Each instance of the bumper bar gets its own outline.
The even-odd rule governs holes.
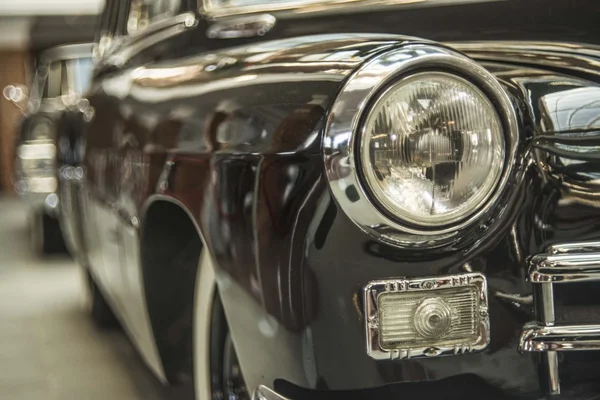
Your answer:
[[[600,325],[546,325],[534,322],[525,325],[520,340],[520,351],[525,352],[571,351],[581,351],[600,350]]]
[[[586,254],[572,254],[568,253],[564,254],[548,255],[537,255],[532,258],[530,262],[530,279],[532,283],[568,283],[575,282],[596,281],[600,280],[600,252],[593,252]]]

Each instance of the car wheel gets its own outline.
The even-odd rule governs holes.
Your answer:
[[[35,210],[30,213],[29,218],[29,235],[30,243],[33,253],[39,255],[44,255],[54,253],[65,252],[66,250],[62,236],[58,220],[50,216],[42,210]]]
[[[86,303],[93,321],[97,327],[105,329],[114,328],[118,326],[118,321],[109,305],[102,294],[91,273],[86,268],[85,272],[86,288]]]
[[[246,400],[250,399],[242,374],[219,294],[216,288],[214,271],[210,257],[207,251],[203,251],[201,257],[197,275],[196,292],[194,308],[194,383],[195,399],[200,400],[220,400],[224,399],[239,400]]]

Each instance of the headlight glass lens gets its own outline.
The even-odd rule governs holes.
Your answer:
[[[379,204],[394,216],[420,226],[438,226],[456,222],[475,212],[492,194],[504,168],[505,152],[505,141],[501,121],[493,105],[483,92],[470,82],[457,76],[441,72],[423,72],[402,79],[389,88],[377,99],[365,121],[360,147],[361,165],[366,182]]]
[[[34,123],[34,124],[30,132],[29,140],[36,140],[51,139],[54,135],[54,126],[52,122],[45,118]]]

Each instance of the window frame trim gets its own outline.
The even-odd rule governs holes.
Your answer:
[[[111,65],[121,67],[125,61],[145,48],[151,45],[155,36],[182,25],[186,30],[196,26],[198,20],[196,14],[191,11],[186,11],[167,18],[162,19],[152,24],[149,24],[147,28],[135,33],[116,36],[112,38],[113,44],[112,48],[96,61],[96,66],[94,76],[100,74],[103,69],[102,65]],[[167,33],[169,36],[180,33],[180,31]]]
[[[261,13],[268,13],[284,18],[305,18],[312,17],[316,14],[320,16],[335,14],[339,15],[357,12],[369,12],[411,7],[420,8],[435,6],[465,4],[477,2],[495,2],[503,0],[326,0],[322,1],[314,0],[291,0],[275,5],[266,1],[262,4],[242,6],[227,6],[223,7],[213,4],[215,0],[198,0],[198,10],[200,14],[210,19],[215,19],[240,16]]]
[[[165,13],[159,14],[160,17],[153,21],[151,20],[145,28],[130,32],[128,28],[129,16],[131,12],[131,4],[136,0],[130,0],[127,8],[127,12],[125,17],[124,32],[121,36],[127,38],[131,37],[136,38],[142,36],[147,32],[154,32],[158,30],[161,30],[173,24],[173,20],[177,20],[180,16],[189,14],[196,11],[193,7],[189,7],[188,1],[180,0],[178,10],[174,10],[173,13]]]

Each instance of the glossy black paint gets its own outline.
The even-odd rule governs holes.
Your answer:
[[[536,358],[516,353],[519,330],[532,316],[531,305],[514,299],[528,298],[532,288],[526,281],[526,259],[554,242],[599,238],[595,177],[599,172],[597,143],[600,130],[596,116],[600,60],[595,46],[554,46],[550,43],[489,43],[451,44],[478,60],[496,76],[510,94],[519,118],[521,138],[515,172],[500,202],[484,226],[476,226],[455,245],[412,253],[375,240],[356,227],[330,196],[324,174],[321,140],[333,98],[346,77],[372,55],[403,44],[404,38],[358,32],[409,34],[444,41],[502,39],[600,43],[595,14],[598,6],[594,2],[520,1],[510,0],[435,7],[399,6],[396,11],[303,17],[285,14],[265,39],[209,40],[203,34],[211,21],[201,19],[195,27],[178,31],[165,39],[149,35],[148,46],[137,51],[120,66],[108,65],[99,69],[90,98],[96,116],[85,130],[86,150],[84,161],[89,205],[82,209],[95,212],[95,236],[88,239],[91,264],[101,282],[119,297],[119,271],[145,259],[129,258],[102,266],[99,255],[112,251],[107,238],[115,227],[147,234],[146,212],[167,199],[178,202],[193,219],[216,262],[219,289],[247,386],[264,384],[295,392],[286,382],[306,389],[341,390],[370,388],[392,383],[424,382],[467,375],[484,382],[481,396],[540,397]],[[432,359],[380,363],[366,357],[360,291],[368,281],[388,277],[447,274],[469,270],[484,272],[489,282],[492,343],[484,353]],[[443,390],[452,395],[474,383],[459,380]],[[115,243],[126,253],[136,253],[131,247],[148,243],[134,241]],[[323,32],[353,33],[295,38],[268,42],[263,41]],[[146,289],[146,297],[160,296],[160,288]],[[410,387],[399,385],[392,392],[397,395]],[[148,301],[150,317],[158,311]],[[169,329],[168,322],[153,331]]]
[[[300,12],[268,11],[278,19],[275,27],[264,39],[284,38],[323,33],[380,33],[408,35],[442,42],[449,41],[480,40],[490,41],[503,40],[528,41],[532,40],[594,44],[600,44],[600,29],[595,21],[600,5],[592,0],[574,0],[566,2],[559,0],[502,0],[444,1],[427,0],[422,1],[370,3],[374,6],[356,9],[361,4],[353,3],[330,10],[334,7],[307,7]],[[235,42],[244,43],[257,42],[256,37],[236,40],[215,40],[202,43],[211,49],[217,49]],[[199,26],[202,30],[212,22],[232,17],[209,17]]]

